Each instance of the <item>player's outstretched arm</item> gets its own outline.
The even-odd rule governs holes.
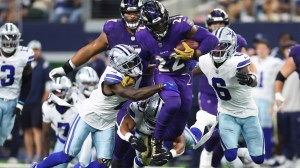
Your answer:
[[[126,114],[123,119],[119,127],[117,132],[121,139],[122,139],[130,143],[132,147],[136,150],[140,152],[145,152],[147,149],[146,145],[145,145],[143,140],[138,138],[134,135],[131,132],[135,126],[136,125],[135,121],[131,118],[129,114]]]
[[[69,60],[61,67],[55,68],[49,73],[50,78],[53,80],[53,78],[65,75],[67,74],[77,67],[85,63],[91,58],[95,55],[99,53],[108,49],[110,47],[109,46],[106,34],[105,32],[102,32],[99,37],[90,43],[83,47]]]
[[[42,124],[42,128],[43,140],[42,138],[43,152],[44,156],[48,156],[49,155],[50,145],[50,137],[51,127],[51,123],[49,123],[43,122]]]
[[[275,94],[276,104],[279,109],[281,108],[281,106],[285,99],[284,98],[281,93],[283,89],[284,83],[287,77],[293,73],[296,69],[296,65],[294,61],[293,57],[289,57],[285,62],[284,66],[281,69],[278,73],[276,77],[275,84]]]
[[[164,83],[146,87],[143,87],[138,89],[131,87],[123,87],[121,83],[119,83],[111,85],[105,85],[109,87],[112,92],[126,98],[136,101],[145,99],[149,97],[162,90],[172,91],[179,92],[177,86],[175,82],[164,82]]]

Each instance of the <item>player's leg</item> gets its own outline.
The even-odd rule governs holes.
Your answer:
[[[27,155],[26,162],[32,162],[32,160],[34,156],[34,144],[33,135],[32,124],[30,110],[29,106],[25,104],[23,108],[22,115],[22,127],[24,131],[24,144],[26,149]]]
[[[31,116],[32,126],[33,138],[35,146],[35,156],[36,154],[34,161],[40,161],[42,158],[42,113],[41,104],[36,104],[32,105],[30,110]]]
[[[155,155],[159,153],[165,152],[165,148],[164,150],[162,139],[163,141],[167,128],[175,114],[179,112],[181,105],[181,99],[178,93],[173,91],[162,91],[160,92],[160,96],[164,101],[164,105],[161,110],[157,119],[157,121],[155,127],[154,137],[152,143],[152,155]],[[170,75],[160,74],[158,75],[159,72],[155,71],[154,79],[155,83],[160,83],[174,81],[173,77],[169,76]],[[184,122],[184,124],[186,124],[184,120],[180,122]],[[182,132],[184,128],[183,126],[182,130]],[[187,116],[184,117],[187,118]],[[178,124],[180,123],[175,123]]]
[[[182,134],[187,123],[188,117],[191,110],[192,104],[192,79],[189,73],[185,75],[177,76],[178,77],[173,77],[173,78],[177,85],[180,93],[180,99],[181,105],[178,112],[178,109],[177,112],[172,114],[172,116],[168,119],[170,119],[164,134],[164,140],[167,140],[171,141],[173,140]],[[202,130],[195,127],[198,130],[193,130],[193,128],[191,128],[192,133],[194,131],[199,133],[196,134],[202,134],[199,136],[202,136],[205,125]],[[198,121],[196,121],[195,125],[197,125]],[[164,105],[165,107],[166,105],[166,101]],[[199,118],[196,119],[199,120]]]
[[[115,128],[113,127],[111,127],[104,130],[96,130],[92,132],[92,137],[94,145],[96,149],[97,161],[94,161],[89,164],[86,168],[92,168],[96,167],[103,168],[107,168],[110,166],[113,154],[114,148],[115,132]]]
[[[16,100],[6,100],[0,99],[1,111],[1,115],[0,132],[0,146],[3,146],[6,139],[9,135],[14,125],[15,119],[14,111],[16,107]]]
[[[219,130],[222,146],[224,150],[224,154],[229,166],[232,167],[233,165],[237,165],[237,167],[241,165],[243,164],[237,156],[237,150],[238,150],[237,146],[239,138],[241,134],[241,126],[236,121],[237,118],[223,113],[219,113],[218,119],[219,123]]]
[[[64,142],[60,141],[57,137],[57,140],[53,150],[53,153],[56,153],[64,150]],[[52,167],[55,168],[66,168],[68,164],[69,163],[62,163],[64,164],[59,164],[59,165]]]
[[[251,116],[240,120],[243,122],[242,133],[247,145],[249,152],[250,155],[253,161],[257,164],[262,164],[264,160],[264,139],[263,134],[259,121],[258,116]]]
[[[37,165],[37,168],[53,167],[54,166],[71,161],[80,151],[82,145],[84,141],[90,132],[94,131],[94,128],[93,128],[86,123],[77,115],[75,119],[69,132],[67,140],[64,147],[64,150],[56,153],[53,153]]]
[[[80,152],[77,157],[78,157],[79,162],[78,164],[82,167],[86,167],[91,161],[91,157],[92,157],[91,153],[92,147],[92,138],[91,133],[90,133],[85,140],[80,151]]]
[[[257,105],[259,111],[258,115],[260,124],[262,128],[264,136],[265,142],[265,157],[266,159],[270,159],[272,156],[272,146],[273,148],[272,139],[273,135],[272,120],[270,110],[271,103],[269,101],[262,99],[256,99],[255,101]]]

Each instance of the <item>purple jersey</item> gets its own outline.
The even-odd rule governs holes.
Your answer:
[[[178,16],[170,18],[170,24],[168,32],[166,36],[160,41],[156,40],[152,35],[150,31],[144,26],[140,26],[138,31],[136,32],[136,36],[137,40],[141,43],[142,47],[150,53],[151,57],[155,57],[156,61],[156,67],[161,73],[172,74],[181,74],[188,71],[189,67],[192,62],[192,60],[185,61],[177,58],[174,49],[181,40],[186,39],[187,34],[191,29],[193,25],[189,23],[188,18],[184,16]]]
[[[246,49],[247,45],[247,42],[244,37],[240,36],[242,35],[237,34],[237,44],[238,46],[236,50],[237,52],[241,52],[241,50],[244,46]]]
[[[124,44],[132,46],[135,50],[139,52],[141,51],[141,47],[139,43],[137,41],[135,35],[128,32],[124,23],[121,19],[111,19],[106,22],[103,28],[103,31],[106,33],[108,41],[110,48],[114,47],[116,45],[120,44]],[[141,83],[140,82],[140,87],[152,85],[152,78],[148,76],[147,77],[143,77]],[[143,70],[146,70],[151,60],[150,59],[146,59],[142,57]]]
[[[290,57],[293,57],[296,67],[296,70],[299,75],[300,78],[300,45],[296,45],[294,46],[290,49]]]

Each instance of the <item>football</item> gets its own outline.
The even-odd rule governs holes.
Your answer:
[[[197,41],[190,39],[184,39],[186,40],[182,40],[176,47],[176,49],[183,51],[184,51],[184,45],[183,47],[182,42],[186,42],[189,47],[193,49],[197,49],[199,47],[199,43]]]

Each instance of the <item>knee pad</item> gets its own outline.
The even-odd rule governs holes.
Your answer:
[[[111,159],[99,158],[98,161],[99,163],[107,167],[109,167],[111,163]]]
[[[254,163],[255,162],[257,164],[262,164],[264,161],[265,155],[263,154],[264,155],[256,156],[251,156],[251,157]]]
[[[231,162],[237,158],[237,152],[238,148],[232,148],[234,149],[225,150],[224,154],[227,161]]]

